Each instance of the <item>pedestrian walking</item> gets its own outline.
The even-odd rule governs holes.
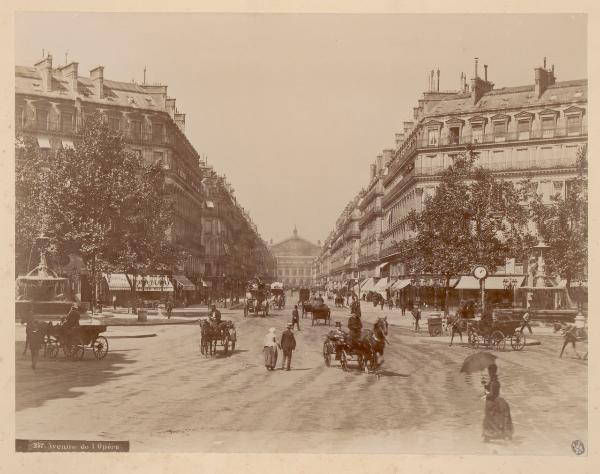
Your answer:
[[[520,332],[523,333],[524,328],[527,327],[529,331],[530,334],[532,334],[532,330],[529,324],[529,313],[530,312],[526,311],[523,316],[522,319],[523,320],[522,324],[520,328]]]
[[[513,425],[510,412],[510,408],[508,404],[500,395],[500,383],[497,376],[498,367],[494,364],[488,366],[489,382],[481,381],[485,389],[485,396],[486,400],[483,424],[483,438],[484,442],[488,442],[492,439],[511,439],[513,435]]]
[[[417,307],[413,307],[412,312],[412,313],[414,320],[415,330],[416,332],[420,331],[419,320],[420,322],[421,316],[421,312],[419,308]]]
[[[263,350],[265,359],[265,366],[267,370],[274,370],[276,365],[278,353],[278,344],[275,332],[275,328],[272,327],[264,338],[264,346]]]
[[[165,305],[168,319],[171,317],[173,308],[173,303],[169,297]]]
[[[281,369],[289,371],[291,370],[291,366],[292,352],[296,347],[296,341],[292,329],[292,324],[288,322],[287,329],[282,333],[280,346],[282,350],[283,354],[282,363]]]
[[[405,316],[406,310],[406,304],[403,298],[402,298],[400,302],[401,311],[401,315],[404,316]]]
[[[299,332],[301,330],[299,326],[299,314],[298,309],[296,304],[292,312],[292,329],[294,325],[296,325]]]
[[[117,308],[117,299],[116,295],[113,295],[112,300],[113,310],[116,310]]]
[[[457,332],[459,334],[461,343],[463,342],[462,335],[462,321],[459,315],[457,314],[452,321],[450,325],[451,333],[451,340],[449,346],[452,346],[454,337]]]

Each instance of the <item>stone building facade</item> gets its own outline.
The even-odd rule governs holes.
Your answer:
[[[391,288],[401,289],[412,285],[437,287],[440,283],[433,275],[417,281],[408,273],[399,255],[399,242],[415,236],[407,223],[411,210],[421,211],[427,197],[435,192],[440,174],[468,144],[478,153],[478,165],[492,170],[499,178],[517,181],[527,177],[537,184],[538,191],[548,203],[553,194],[565,195],[574,176],[577,153],[587,142],[587,80],[557,81],[554,66],[548,69],[545,65],[534,69],[533,83],[525,86],[496,88],[489,79],[486,65],[483,79],[479,74],[477,60],[474,76],[467,87],[466,75],[462,75],[459,91],[439,92],[439,78],[432,78],[428,91],[424,92],[413,112],[413,121],[404,121],[402,131],[396,134],[396,147],[392,150],[385,150],[371,166],[370,180],[357,208],[360,233],[358,266],[361,282],[386,278],[388,283],[378,288],[379,293]],[[339,281],[340,258],[335,259],[338,233],[329,236],[315,264],[320,281]],[[527,263],[512,260],[503,268],[492,269],[499,275],[518,275],[517,281],[522,282],[527,273]],[[344,220],[346,209],[337,221]]]
[[[276,280],[282,282],[286,288],[291,288],[310,287],[314,284],[313,271],[313,266],[315,258],[320,252],[320,247],[299,236],[296,228],[294,228],[293,235],[286,239],[271,246],[270,250],[276,261]]]
[[[104,115],[111,129],[122,134],[130,150],[140,155],[147,162],[162,162],[167,172],[166,179],[169,190],[175,197],[175,214],[170,238],[187,250],[190,256],[183,269],[173,269],[173,273],[183,273],[199,287],[212,287],[211,279],[222,289],[227,278],[240,280],[251,274],[273,272],[274,265],[266,244],[260,237],[248,214],[237,202],[229,184],[203,161],[185,134],[185,115],[177,110],[175,98],[167,96],[167,86],[114,81],[104,77],[104,67],[98,66],[91,70],[88,77],[80,76],[77,61],[58,68],[54,66],[49,54],[32,67],[15,66],[15,132],[35,139],[39,147],[50,155],[59,148],[76,146],[79,132],[87,116],[98,112]],[[245,256],[243,271],[234,265],[235,253]]]

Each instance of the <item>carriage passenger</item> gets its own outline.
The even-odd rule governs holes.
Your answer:
[[[73,329],[80,326],[80,314],[77,305],[73,304],[62,326],[66,329]]]
[[[354,312],[350,318],[349,317],[348,323],[348,327],[350,334],[350,343],[353,347],[357,346],[361,336],[362,322],[359,315]]]

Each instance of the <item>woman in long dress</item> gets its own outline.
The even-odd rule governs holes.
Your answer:
[[[485,412],[483,423],[483,438],[485,443],[492,439],[511,439],[513,434],[513,426],[508,403],[500,396],[500,384],[498,380],[497,373],[498,368],[494,363],[488,367],[488,371],[490,379],[484,386],[486,395]]]
[[[272,327],[264,338],[264,346],[263,350],[265,359],[265,366],[267,370],[274,370],[276,366],[278,351],[277,353],[278,344],[275,332],[275,328]]]

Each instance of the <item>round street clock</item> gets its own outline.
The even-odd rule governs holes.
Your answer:
[[[486,267],[482,265],[477,265],[473,270],[473,275],[476,279],[480,280],[486,278],[488,274],[488,271]]]

